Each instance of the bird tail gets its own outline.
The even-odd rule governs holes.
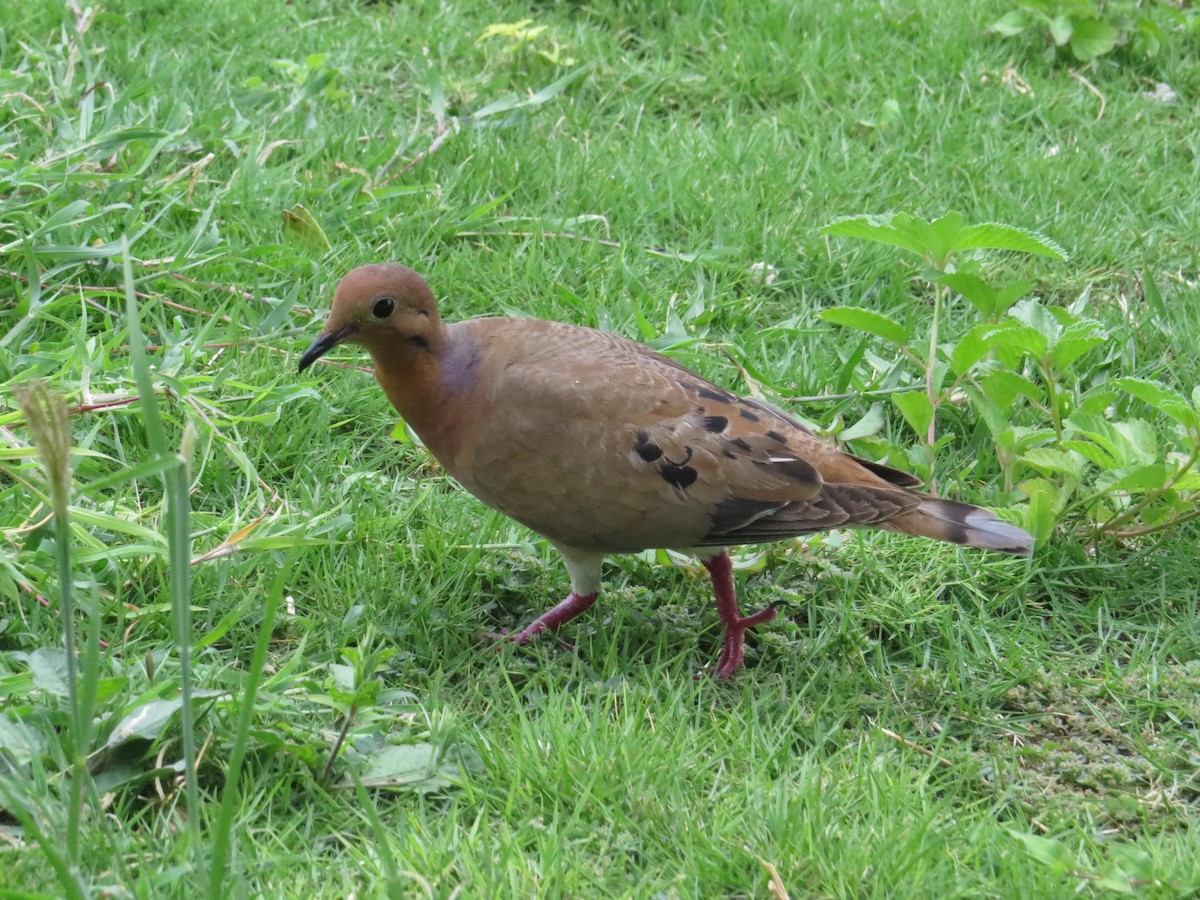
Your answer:
[[[1023,556],[1030,555],[1034,538],[1022,528],[998,518],[989,510],[956,501],[933,497],[910,491],[910,496],[920,497],[920,502],[917,507],[878,525],[883,528],[897,532]]]

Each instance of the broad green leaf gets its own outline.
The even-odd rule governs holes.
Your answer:
[[[311,213],[302,204],[295,204],[291,210],[285,210],[281,213],[285,233],[295,239],[300,246],[310,252],[322,255],[333,249],[324,231]]]
[[[1155,461],[1158,456],[1158,441],[1156,431],[1143,419],[1134,419],[1126,421],[1116,422],[1112,425],[1114,431],[1119,435],[1127,450],[1126,459],[1138,463],[1149,463]]]
[[[996,325],[983,323],[977,325],[961,337],[951,352],[950,363],[952,370],[960,377],[964,375],[986,356],[996,342],[999,329]]]
[[[68,664],[66,651],[52,647],[44,647],[36,650],[29,656],[29,667],[35,686],[59,697],[66,697],[71,694],[68,679]]]
[[[1110,859],[1101,865],[1097,873],[1097,877],[1094,882],[1096,889],[1126,895],[1134,895],[1136,891],[1130,881],[1130,877],[1115,859]]]
[[[443,790],[460,782],[466,771],[477,768],[479,760],[469,748],[457,744],[443,750],[427,742],[413,744],[387,746],[370,756],[367,768],[359,780],[364,787],[389,788],[403,788],[423,794]]]
[[[1069,439],[1060,443],[1063,448],[1078,453],[1103,470],[1115,469],[1119,464],[1118,458],[1095,442]]]
[[[1167,467],[1160,463],[1144,465],[1125,475],[1109,486],[1108,490],[1135,493],[1140,493],[1163,488],[1168,476]]]
[[[991,31],[1002,36],[1009,37],[1015,36],[1021,33],[1031,25],[1031,18],[1023,9],[1011,10],[990,26]]]
[[[1051,448],[1033,448],[1022,454],[1021,459],[1024,463],[1040,470],[1044,473],[1058,473],[1068,476],[1077,481],[1081,479],[1083,474],[1083,465],[1079,458],[1067,452]]]
[[[1034,537],[1035,545],[1040,545],[1052,537],[1058,514],[1066,499],[1064,492],[1050,480],[1043,478],[1034,478],[1022,482],[1019,486],[1029,499],[1024,526]],[[1024,836],[1013,832],[1018,837]]]
[[[1019,831],[1009,828],[1007,832],[1023,844],[1026,852],[1032,859],[1048,867],[1056,875],[1061,876],[1078,868],[1074,855],[1061,841],[1054,839]]]
[[[1200,427],[1200,415],[1181,393],[1170,387],[1147,379],[1134,377],[1123,377],[1114,380],[1113,384],[1148,404],[1158,411],[1168,416],[1186,427],[1194,429]],[[1200,386],[1195,391],[1200,394]]]
[[[1022,324],[1011,324],[996,333],[994,345],[998,347],[1014,349],[1035,359],[1040,359],[1045,355],[1049,343],[1045,335],[1034,327]]]
[[[1025,377],[1014,372],[1000,370],[989,373],[980,380],[980,385],[986,397],[998,406],[1011,412],[1018,398],[1023,396],[1032,401],[1039,402],[1042,398],[1042,391]]]
[[[847,442],[877,434],[882,429],[884,422],[884,417],[881,404],[875,403],[859,421],[838,433],[837,437],[838,441]]]
[[[927,222],[906,213],[898,213],[893,219],[893,224],[922,242],[925,248],[925,254],[938,269],[944,268],[946,261],[953,252],[961,247],[960,238],[964,231],[961,213],[952,210],[937,219]]]
[[[901,346],[907,345],[908,333],[904,326],[887,316],[867,309],[847,307],[838,307],[820,311],[819,317],[823,320],[873,334]]]
[[[1070,41],[1071,52],[1081,61],[1088,62],[1112,50],[1119,35],[1116,27],[1105,19],[1076,19]]]
[[[923,391],[914,391],[908,393],[893,395],[892,400],[914,432],[923,440],[927,438],[934,411],[928,396]]]
[[[42,755],[46,749],[46,741],[43,735],[26,723],[19,720],[13,721],[0,713],[0,746],[6,757],[18,766],[24,766],[33,759]],[[8,778],[8,770],[5,766],[4,773]]]
[[[828,235],[852,237],[900,247],[911,251],[921,256],[925,256],[925,247],[911,235],[892,226],[892,216],[861,215],[840,218],[822,228],[821,232]]]
[[[1033,231],[1000,223],[984,223],[963,228],[957,239],[957,248],[962,249],[991,249],[1015,251],[1050,257],[1064,261],[1068,258],[1065,250],[1051,239]]]
[[[1077,360],[1094,347],[1102,345],[1107,336],[1094,334],[1095,329],[1092,323],[1079,323],[1075,326],[1066,329],[1050,350],[1050,358],[1055,368],[1060,371],[1065,371]]]
[[[980,277],[974,274],[966,272],[943,273],[937,278],[938,282],[947,286],[968,300],[982,316],[991,318],[997,315],[996,308],[997,291]]]
[[[106,748],[112,748],[133,738],[155,740],[161,735],[175,713],[181,708],[182,699],[178,697],[170,700],[155,699],[142,704],[128,713],[114,729],[106,743]],[[224,692],[212,690],[192,690],[192,700],[222,696]]]
[[[1070,41],[1074,28],[1073,20],[1068,15],[1060,15],[1051,19],[1048,27],[1052,38],[1056,46],[1062,46],[1066,44]]]

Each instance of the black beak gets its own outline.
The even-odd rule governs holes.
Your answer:
[[[335,331],[324,332],[318,336],[303,354],[299,361],[298,370],[301,373],[332,348],[347,338],[354,330],[353,326],[347,326]]]

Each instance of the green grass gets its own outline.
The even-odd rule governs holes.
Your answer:
[[[335,281],[354,264],[392,258],[426,273],[450,320],[485,314],[535,315],[605,328],[652,343],[729,388],[781,397],[833,394],[855,343],[817,316],[831,305],[870,306],[920,330],[930,316],[911,268],[889,249],[821,237],[820,227],[839,216],[899,209],[1035,228],[1066,247],[1071,260],[998,259],[1062,304],[1088,291],[1122,374],[1161,379],[1189,394],[1200,371],[1196,223],[1200,222],[1197,37],[1179,31],[1154,61],[1118,52],[1073,73],[1035,44],[984,35],[1005,3],[538,3],[494,9],[491,4],[107,3],[80,20],[59,3],[23,0],[0,18],[0,808],[0,895],[59,896],[70,887],[37,841],[71,854],[66,798],[74,750],[50,497],[13,392],[31,377],[47,380],[73,408],[72,562],[80,623],[101,621],[91,768],[75,869],[84,891],[148,897],[199,894],[228,821],[228,891],[250,896],[772,896],[772,866],[790,896],[1072,896],[1120,888],[1162,897],[1200,887],[1200,627],[1196,522],[1139,545],[1082,547],[1068,526],[1027,563],[884,534],[850,533],[743,555],[744,610],[775,601],[784,613],[750,642],[747,666],[730,685],[692,677],[716,660],[720,639],[707,580],[646,556],[611,560],[602,601],[565,633],[575,652],[548,641],[495,654],[479,634],[523,624],[566,593],[566,576],[552,548],[459,490],[419,447],[390,439],[396,417],[352,349],[298,377],[297,356],[319,329]],[[170,452],[188,440],[198,809],[182,791],[181,676],[171,589],[168,506],[133,368],[121,245],[124,236]],[[1005,490],[985,430],[964,410],[945,409],[942,489],[978,503],[1022,509],[1022,492]],[[529,18],[550,29],[520,56],[478,36],[490,24]],[[796,412],[825,427],[864,415],[872,396],[806,403]],[[282,229],[281,214],[299,203],[313,213],[332,249]],[[887,348],[875,344],[853,384],[881,388]],[[415,768],[387,788],[374,779],[392,746]],[[261,624],[282,592],[262,670],[254,668]],[[1166,301],[1153,322],[1142,297],[1148,274]],[[1178,92],[1175,105],[1144,98],[1157,80]],[[950,340],[966,328],[953,303],[941,326]],[[321,776],[342,729],[348,731],[330,781]],[[915,444],[888,406],[889,439]],[[513,92],[513,109],[470,118]],[[760,261],[777,268],[771,284],[753,274]]]

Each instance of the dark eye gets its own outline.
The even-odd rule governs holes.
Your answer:
[[[378,319],[384,319],[388,317],[393,313],[395,306],[395,302],[393,298],[389,297],[380,298],[374,305],[373,310],[373,315]]]

